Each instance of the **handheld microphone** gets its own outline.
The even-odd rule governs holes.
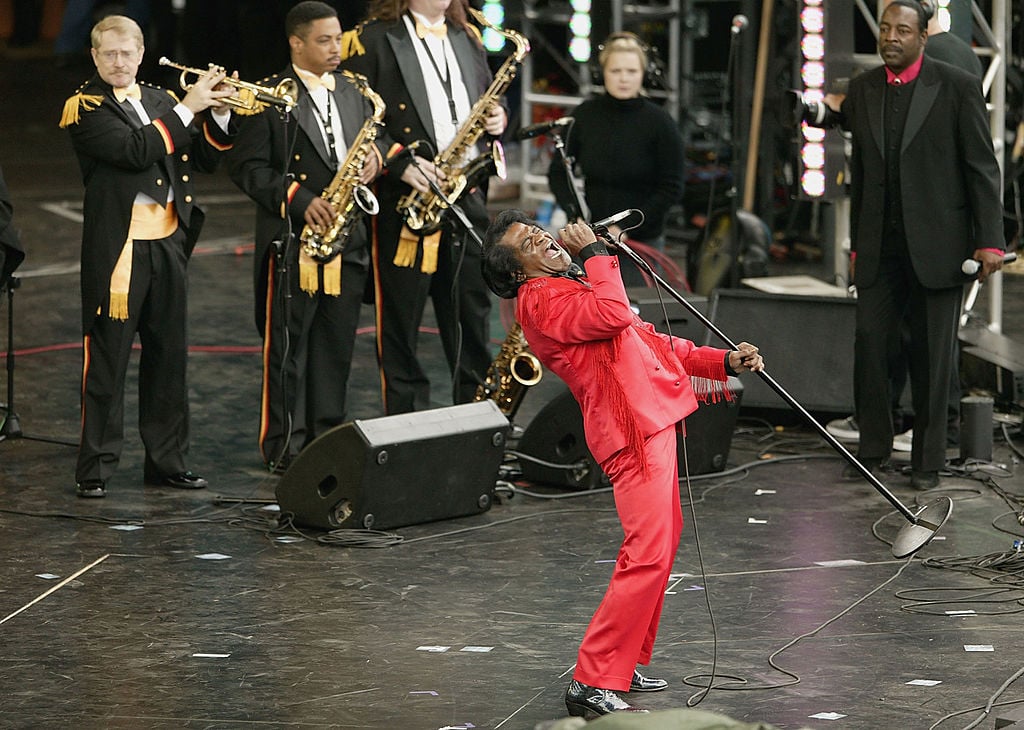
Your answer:
[[[601,228],[606,228],[630,216],[636,209],[628,209],[619,212],[593,223],[589,224],[592,229]]]
[[[972,276],[976,275],[981,270],[981,262],[974,259],[967,259],[962,262],[961,270],[965,275]],[[1017,254],[1013,252],[1009,252],[1004,255],[1002,261],[1004,264],[1012,262],[1017,259]]]
[[[734,36],[739,34],[748,27],[749,23],[748,17],[742,14],[736,14],[731,21],[731,32]]]
[[[516,136],[518,140],[524,140],[536,137],[547,133],[553,129],[558,128],[563,128],[569,126],[575,121],[571,115],[550,121],[534,124],[521,129]]]

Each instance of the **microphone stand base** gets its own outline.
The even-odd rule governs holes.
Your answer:
[[[929,503],[916,513],[914,522],[910,522],[903,527],[897,535],[892,545],[892,552],[895,557],[900,558],[908,557],[929,543],[937,532],[950,516],[952,509],[952,500],[948,497],[940,497]]]

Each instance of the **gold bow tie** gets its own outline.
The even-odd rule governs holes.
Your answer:
[[[447,34],[447,25],[444,23],[432,26],[427,26],[417,20],[416,23],[415,28],[417,36],[421,39],[425,38],[428,34],[433,35],[441,39],[445,38]]]
[[[336,87],[336,80],[334,74],[328,72],[318,76],[311,72],[300,69],[296,69],[298,74],[307,87],[308,91],[314,91],[322,86],[330,91],[334,91]]]
[[[138,100],[141,100],[141,92],[138,83],[134,83],[130,86],[125,88],[114,88],[113,93],[118,102],[124,102],[127,97],[132,97]]]

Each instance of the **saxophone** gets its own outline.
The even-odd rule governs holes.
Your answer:
[[[511,420],[515,415],[528,387],[536,384],[541,380],[543,372],[539,360],[529,350],[520,326],[517,321],[509,330],[496,358],[489,368],[484,381],[478,386],[475,397],[476,402],[491,399],[495,401],[502,413]]]
[[[341,253],[355,225],[363,213],[374,215],[379,212],[379,202],[370,188],[360,182],[360,175],[365,161],[382,126],[386,107],[381,97],[369,87],[366,77],[349,71],[341,71],[373,105],[373,112],[366,120],[349,150],[343,163],[320,196],[331,205],[334,212],[334,220],[328,230],[317,233],[308,223],[304,227],[300,237],[303,252],[317,262],[326,263]]]
[[[489,151],[466,164],[462,164],[485,130],[484,125],[489,108],[497,102],[514,79],[519,65],[530,49],[529,41],[517,32],[499,29],[490,23],[480,11],[471,7],[467,10],[478,22],[511,40],[516,48],[494,75],[491,85],[476,102],[448,147],[435,157],[433,166],[444,173],[444,179],[439,181],[438,186],[444,198],[431,191],[425,192],[414,190],[400,199],[397,208],[409,229],[424,236],[440,229],[443,214],[449,202],[454,203],[468,189],[472,188],[488,175],[496,174],[504,180],[505,174],[504,152],[499,141],[493,141]]]

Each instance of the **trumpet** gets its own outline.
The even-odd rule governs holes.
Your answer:
[[[284,79],[275,87],[262,86],[229,77],[224,78],[224,82],[236,88],[236,94],[223,99],[224,103],[237,109],[255,114],[262,111],[269,105],[279,106],[288,111],[295,106],[298,98],[298,85],[293,79]],[[186,91],[190,90],[195,83],[188,83],[188,75],[191,74],[198,78],[222,71],[221,67],[211,64],[208,70],[189,67],[178,64],[165,57],[161,57],[158,62],[160,66],[167,66],[181,70],[179,81],[181,88]]]

